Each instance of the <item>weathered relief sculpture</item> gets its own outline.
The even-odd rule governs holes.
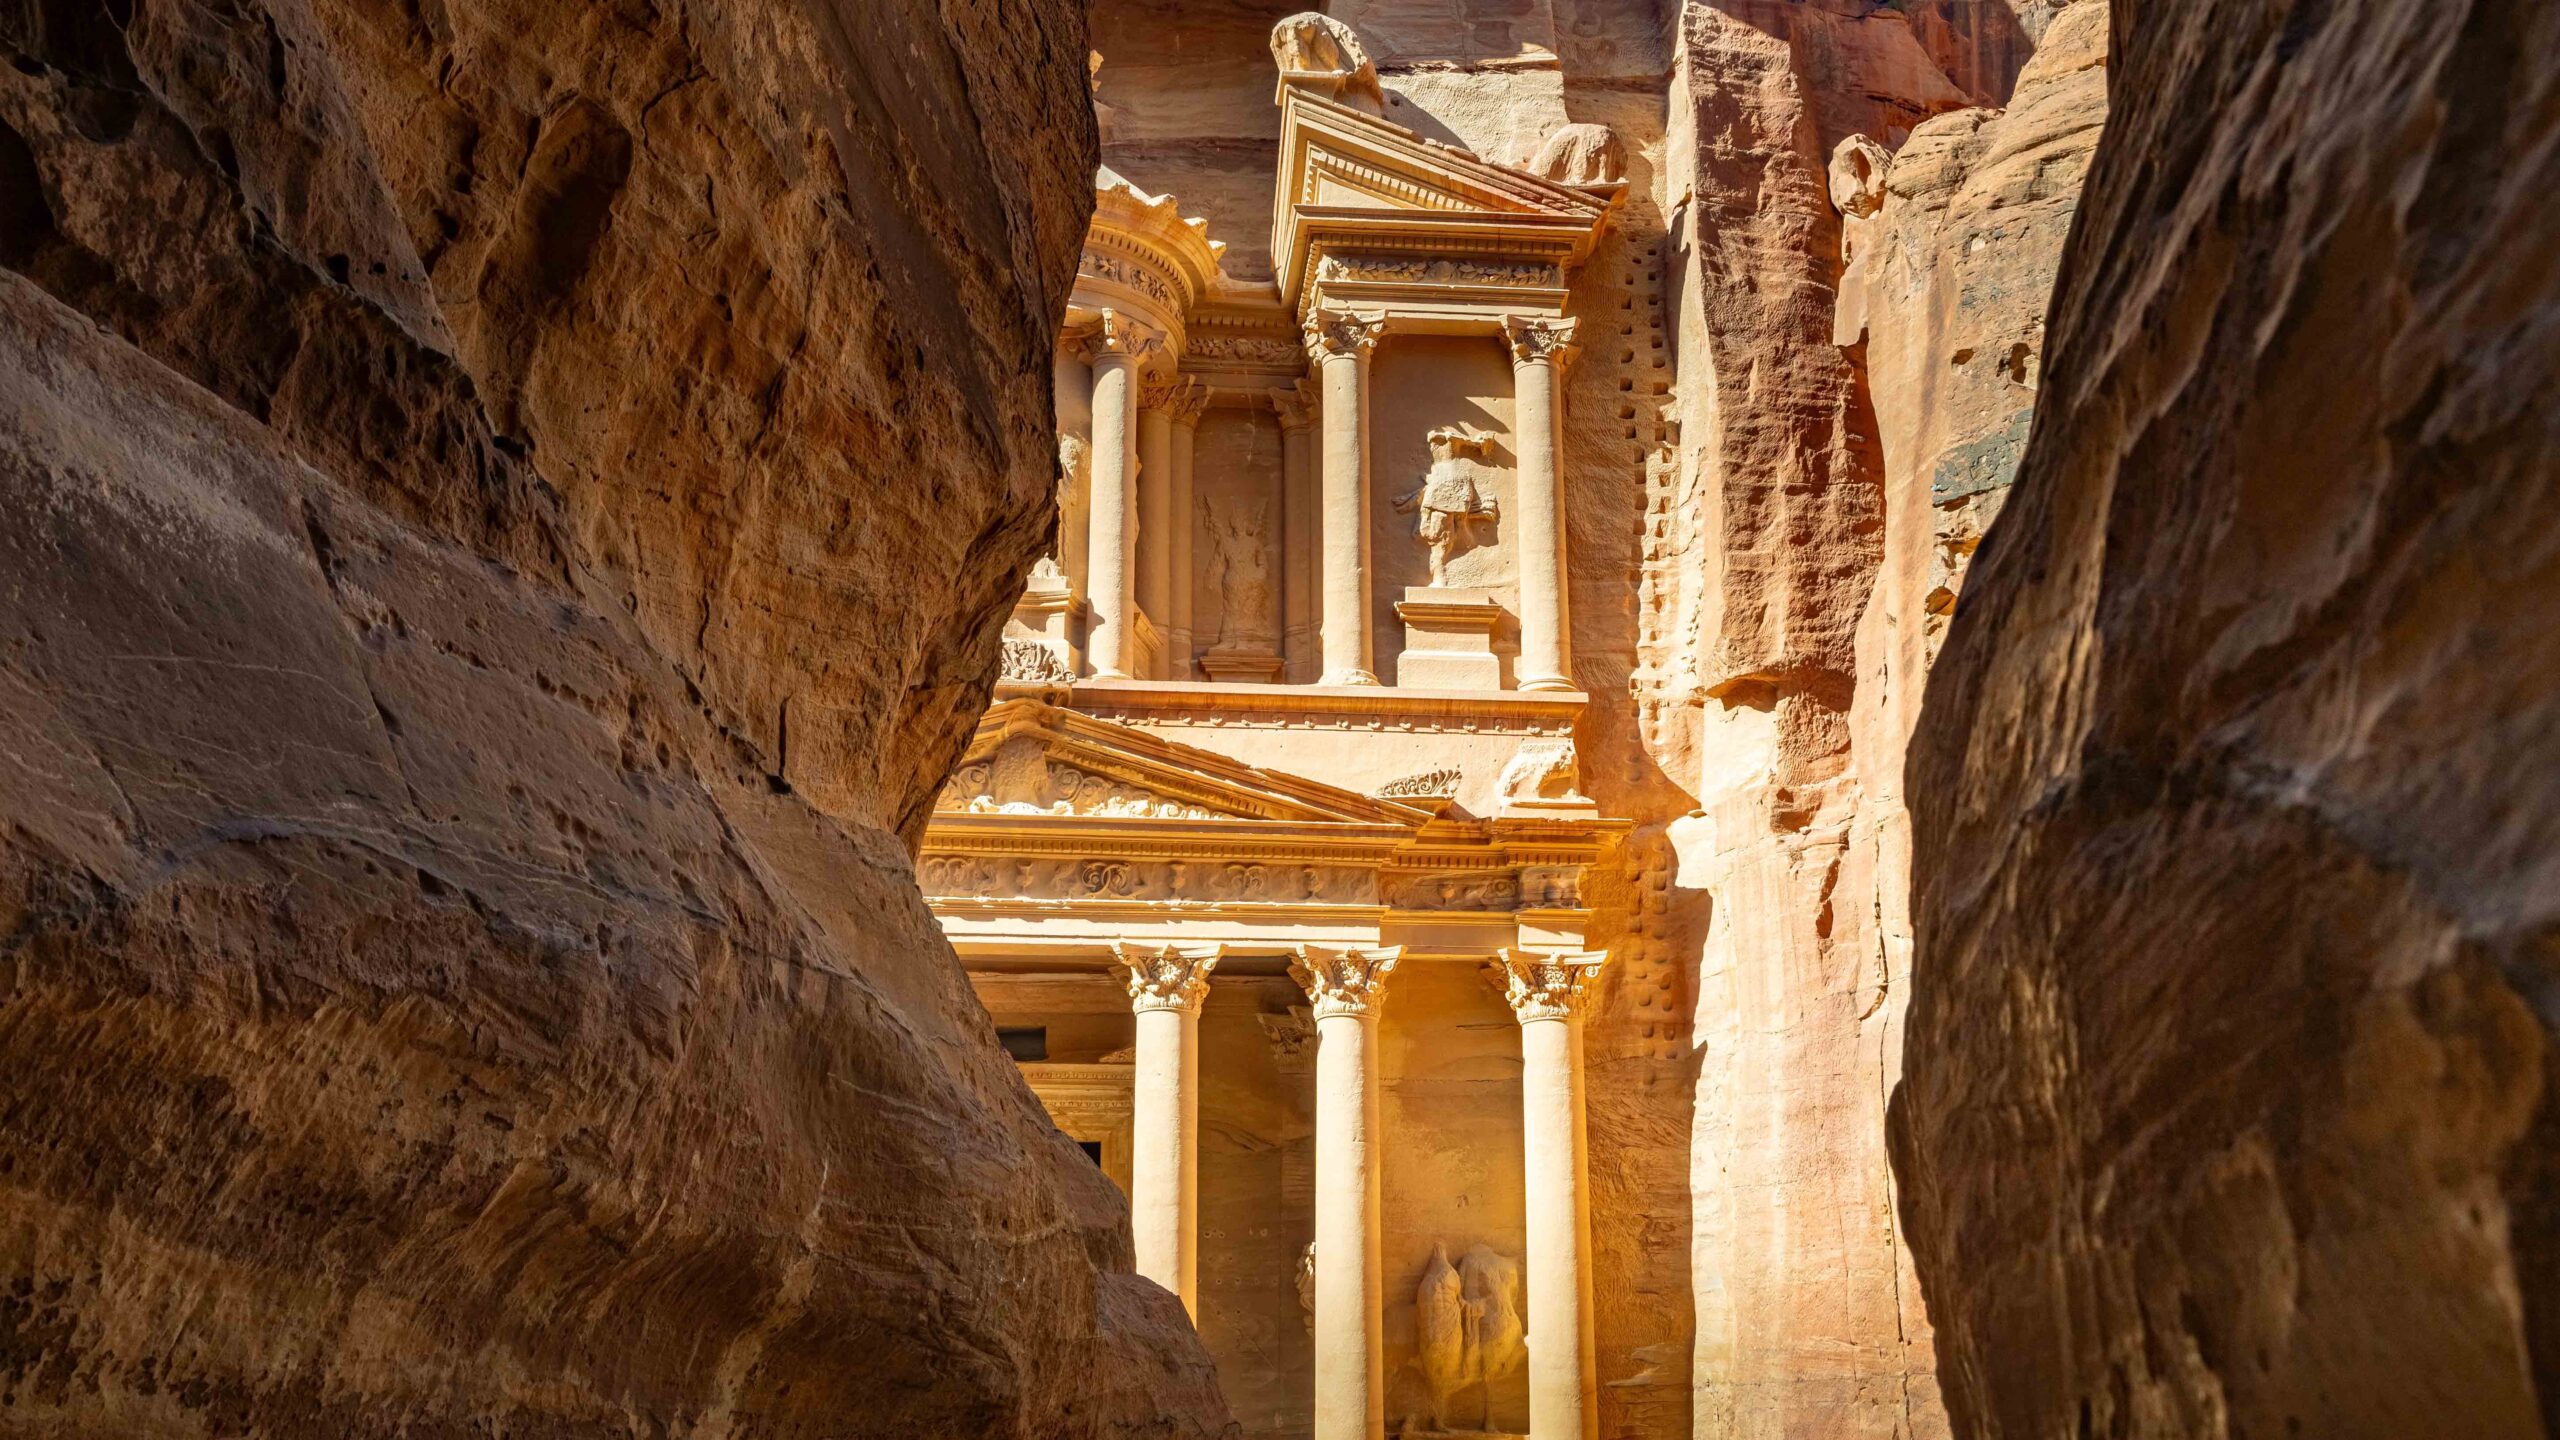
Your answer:
[[[1208,522],[1212,548],[1210,576],[1221,597],[1221,614],[1216,644],[1221,650],[1271,652],[1277,643],[1277,592],[1268,533],[1269,501],[1260,502],[1247,511],[1244,501],[1209,507]]]
[[[1294,81],[1320,81],[1331,96],[1374,113],[1383,111],[1383,100],[1373,63],[1353,30],[1341,21],[1317,12],[1302,12],[1280,20],[1271,32],[1271,50],[1284,85]]]
[[[1579,791],[1578,755],[1573,740],[1567,736],[1537,737],[1524,741],[1497,778],[1495,789],[1499,813],[1533,810],[1577,809],[1593,803]]]
[[[1829,192],[1833,202],[1845,219],[1841,253],[1844,262],[1854,259],[1864,222],[1876,215],[1883,205],[1892,157],[1877,141],[1863,134],[1853,134],[1843,139],[1832,153],[1827,172]]]
[[[1544,179],[1561,184],[1576,186],[1614,185],[1625,181],[1625,162],[1622,144],[1608,126],[1592,123],[1573,123],[1560,128],[1550,136],[1527,168]]]
[[[1447,562],[1460,540],[1472,542],[1471,525],[1478,520],[1491,521],[1499,517],[1498,502],[1481,491],[1463,457],[1489,453],[1492,437],[1463,427],[1443,426],[1428,432],[1432,465],[1418,487],[1393,502],[1398,513],[1417,513],[1416,535],[1429,547],[1430,584],[1445,586]]]
[[[1416,1290],[1416,1363],[1424,1382],[1429,1414],[1408,1415],[1400,1429],[1405,1435],[1450,1433],[1452,1403],[1470,1387],[1480,1387],[1474,1431],[1492,1430],[1493,1385],[1518,1371],[1525,1356],[1525,1334],[1517,1298],[1522,1270],[1518,1263],[1480,1244],[1453,1265],[1444,1244],[1436,1244]]]

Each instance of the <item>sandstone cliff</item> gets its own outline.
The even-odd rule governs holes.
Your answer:
[[[1676,172],[1692,188],[1680,286],[1682,494],[1673,605],[1657,673],[1666,701],[1696,706],[1693,731],[1675,714],[1657,732],[1663,763],[1695,785],[1696,812],[1668,826],[1679,864],[1666,907],[1697,934],[1692,1039],[1698,1050],[1690,1149],[1697,1329],[1693,1366],[1700,1435],[1945,1436],[1926,1309],[1899,1228],[1884,1142],[1886,1100],[1898,1081],[1909,949],[1907,839],[1900,770],[1925,671],[1964,563],[2016,465],[2032,396],[2043,305],[2103,107],[2104,6],[1686,5],[1673,95]],[[1871,166],[1864,176],[1825,169],[1844,148]]]
[[[916,898],[903,844],[986,693],[999,618],[1049,523],[1048,352],[1091,194],[1080,6],[745,4],[714,6],[149,2],[20,6],[0,24],[0,536],[0,922],[11,974],[0,1012],[0,1433],[35,1436],[1190,1435],[1224,1427],[1209,1368],[1172,1298],[1132,1277],[1114,1193],[1036,1110]]]
[[[1893,1142],[1958,1432],[1972,1436],[2540,1436],[2536,1384],[2560,1375],[2554,1124],[2547,1090],[2560,864],[2560,540],[2560,10],[2534,0],[2357,0],[2284,12],[2195,0],[2118,0],[2112,110],[2056,297],[2035,432],[2013,500],[1984,543],[1931,685],[1911,768],[1918,898],[1915,994]]]

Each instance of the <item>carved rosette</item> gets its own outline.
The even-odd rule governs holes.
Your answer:
[[[1499,986],[1520,1023],[1571,1019],[1589,978],[1600,969],[1608,957],[1607,951],[1535,951],[1506,948],[1499,959],[1486,966],[1487,978]]]
[[[1372,948],[1297,946],[1289,972],[1308,994],[1317,1020],[1342,1014],[1366,1019],[1375,1015],[1383,997],[1384,980],[1399,962],[1403,946]]]
[[[1121,942],[1114,945],[1114,955],[1127,971],[1127,985],[1135,1011],[1166,1010],[1196,1012],[1209,991],[1209,977],[1222,953],[1222,945],[1149,945]]]
[[[1110,358],[1123,358],[1134,366],[1162,348],[1165,342],[1165,332],[1139,322],[1115,310],[1104,309],[1095,324],[1076,337],[1079,358],[1096,365]]]
[[[1311,314],[1303,330],[1310,360],[1318,364],[1331,357],[1349,355],[1365,360],[1370,357],[1385,328],[1382,314],[1367,314],[1341,309],[1323,309]]]
[[[1503,318],[1503,331],[1516,366],[1547,362],[1560,370],[1567,367],[1580,350],[1574,339],[1578,321],[1570,318],[1551,319],[1510,315]]]

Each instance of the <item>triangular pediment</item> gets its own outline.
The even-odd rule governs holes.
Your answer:
[[[1310,246],[1323,238],[1369,246],[1429,250],[1454,238],[1466,253],[1538,255],[1577,261],[1606,221],[1609,197],[1570,186],[1427,139],[1400,125],[1306,90],[1287,90],[1282,97],[1283,123],[1274,217],[1274,257],[1280,262],[1283,295],[1295,301]],[[1396,234],[1401,219],[1422,227],[1407,237]]]
[[[1076,713],[1034,697],[1002,701],[988,710],[936,805],[937,814],[1120,818],[1186,821],[1284,821],[1307,823],[1419,825],[1431,818],[1432,810],[1368,796],[1173,743],[1128,726]]]
[[[1298,205],[1453,211],[1599,220],[1606,205],[1579,191],[1423,137],[1406,128],[1339,103],[1294,92],[1285,101],[1281,172],[1288,201]]]

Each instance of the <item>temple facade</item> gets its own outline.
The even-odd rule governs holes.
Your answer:
[[[1248,1435],[1329,1440],[1463,1430],[1573,1440],[1598,1433],[1581,1004],[1609,960],[1591,884],[1630,828],[1584,794],[1575,739],[1586,705],[1570,656],[1564,382],[1576,355],[1575,273],[1608,231],[1625,181],[1616,138],[1598,124],[1562,125],[1524,164],[1498,164],[1397,122],[1356,34],[1312,13],[1286,18],[1272,34],[1278,133],[1265,277],[1229,275],[1209,223],[1107,167],[1055,361],[1061,471],[1059,547],[1037,569],[1007,631],[1002,686],[925,832],[924,890],[1036,1094],[1130,1197],[1137,1264],[1190,1308]]]

